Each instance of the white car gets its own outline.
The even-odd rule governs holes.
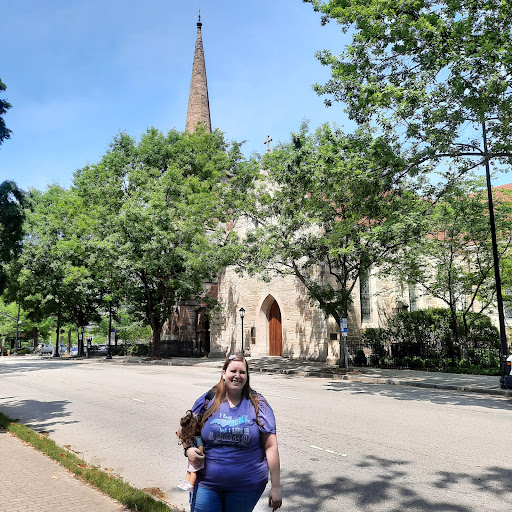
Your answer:
[[[54,347],[50,345],[46,344],[38,344],[37,349],[36,347],[35,353],[42,354],[52,354],[53,352]]]

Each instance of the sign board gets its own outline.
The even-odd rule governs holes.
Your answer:
[[[348,334],[348,319],[346,318],[341,318],[340,321],[340,329],[343,336],[347,336]]]

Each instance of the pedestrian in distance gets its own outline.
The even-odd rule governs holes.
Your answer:
[[[181,430],[176,433],[181,442],[184,446],[197,448],[204,455],[204,444],[200,434],[201,432],[201,415],[195,415],[190,409],[180,421]],[[193,490],[196,479],[196,472],[204,467],[204,459],[195,464],[189,462],[185,479],[178,487],[183,490],[189,491]]]
[[[224,363],[220,380],[214,388],[197,399],[192,408],[193,414],[202,416],[201,425],[201,436],[204,442],[204,455],[199,448],[184,444],[185,454],[191,464],[197,464],[204,460],[204,468],[197,471],[196,483],[190,496],[191,512],[252,512],[266,486],[270,471],[271,485],[268,502],[269,506],[274,511],[281,507],[282,499],[280,484],[280,464],[274,413],[265,398],[251,389],[249,381],[249,370],[247,362],[242,355],[230,355]]]

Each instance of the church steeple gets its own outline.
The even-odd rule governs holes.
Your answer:
[[[207,82],[205,62],[201,29],[202,25],[201,21],[200,10],[199,12],[194,59],[193,64],[186,124],[185,130],[188,132],[194,132],[198,122],[203,123],[207,132],[211,132],[211,124],[209,103]]]

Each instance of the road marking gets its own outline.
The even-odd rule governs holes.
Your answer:
[[[310,448],[316,449],[322,451],[339,456],[343,457],[347,457],[349,455],[342,453],[336,452],[332,450],[328,449],[325,449],[314,445],[310,445]]]
[[[143,400],[138,399],[136,398],[132,398],[132,400],[144,403],[146,402]]]

